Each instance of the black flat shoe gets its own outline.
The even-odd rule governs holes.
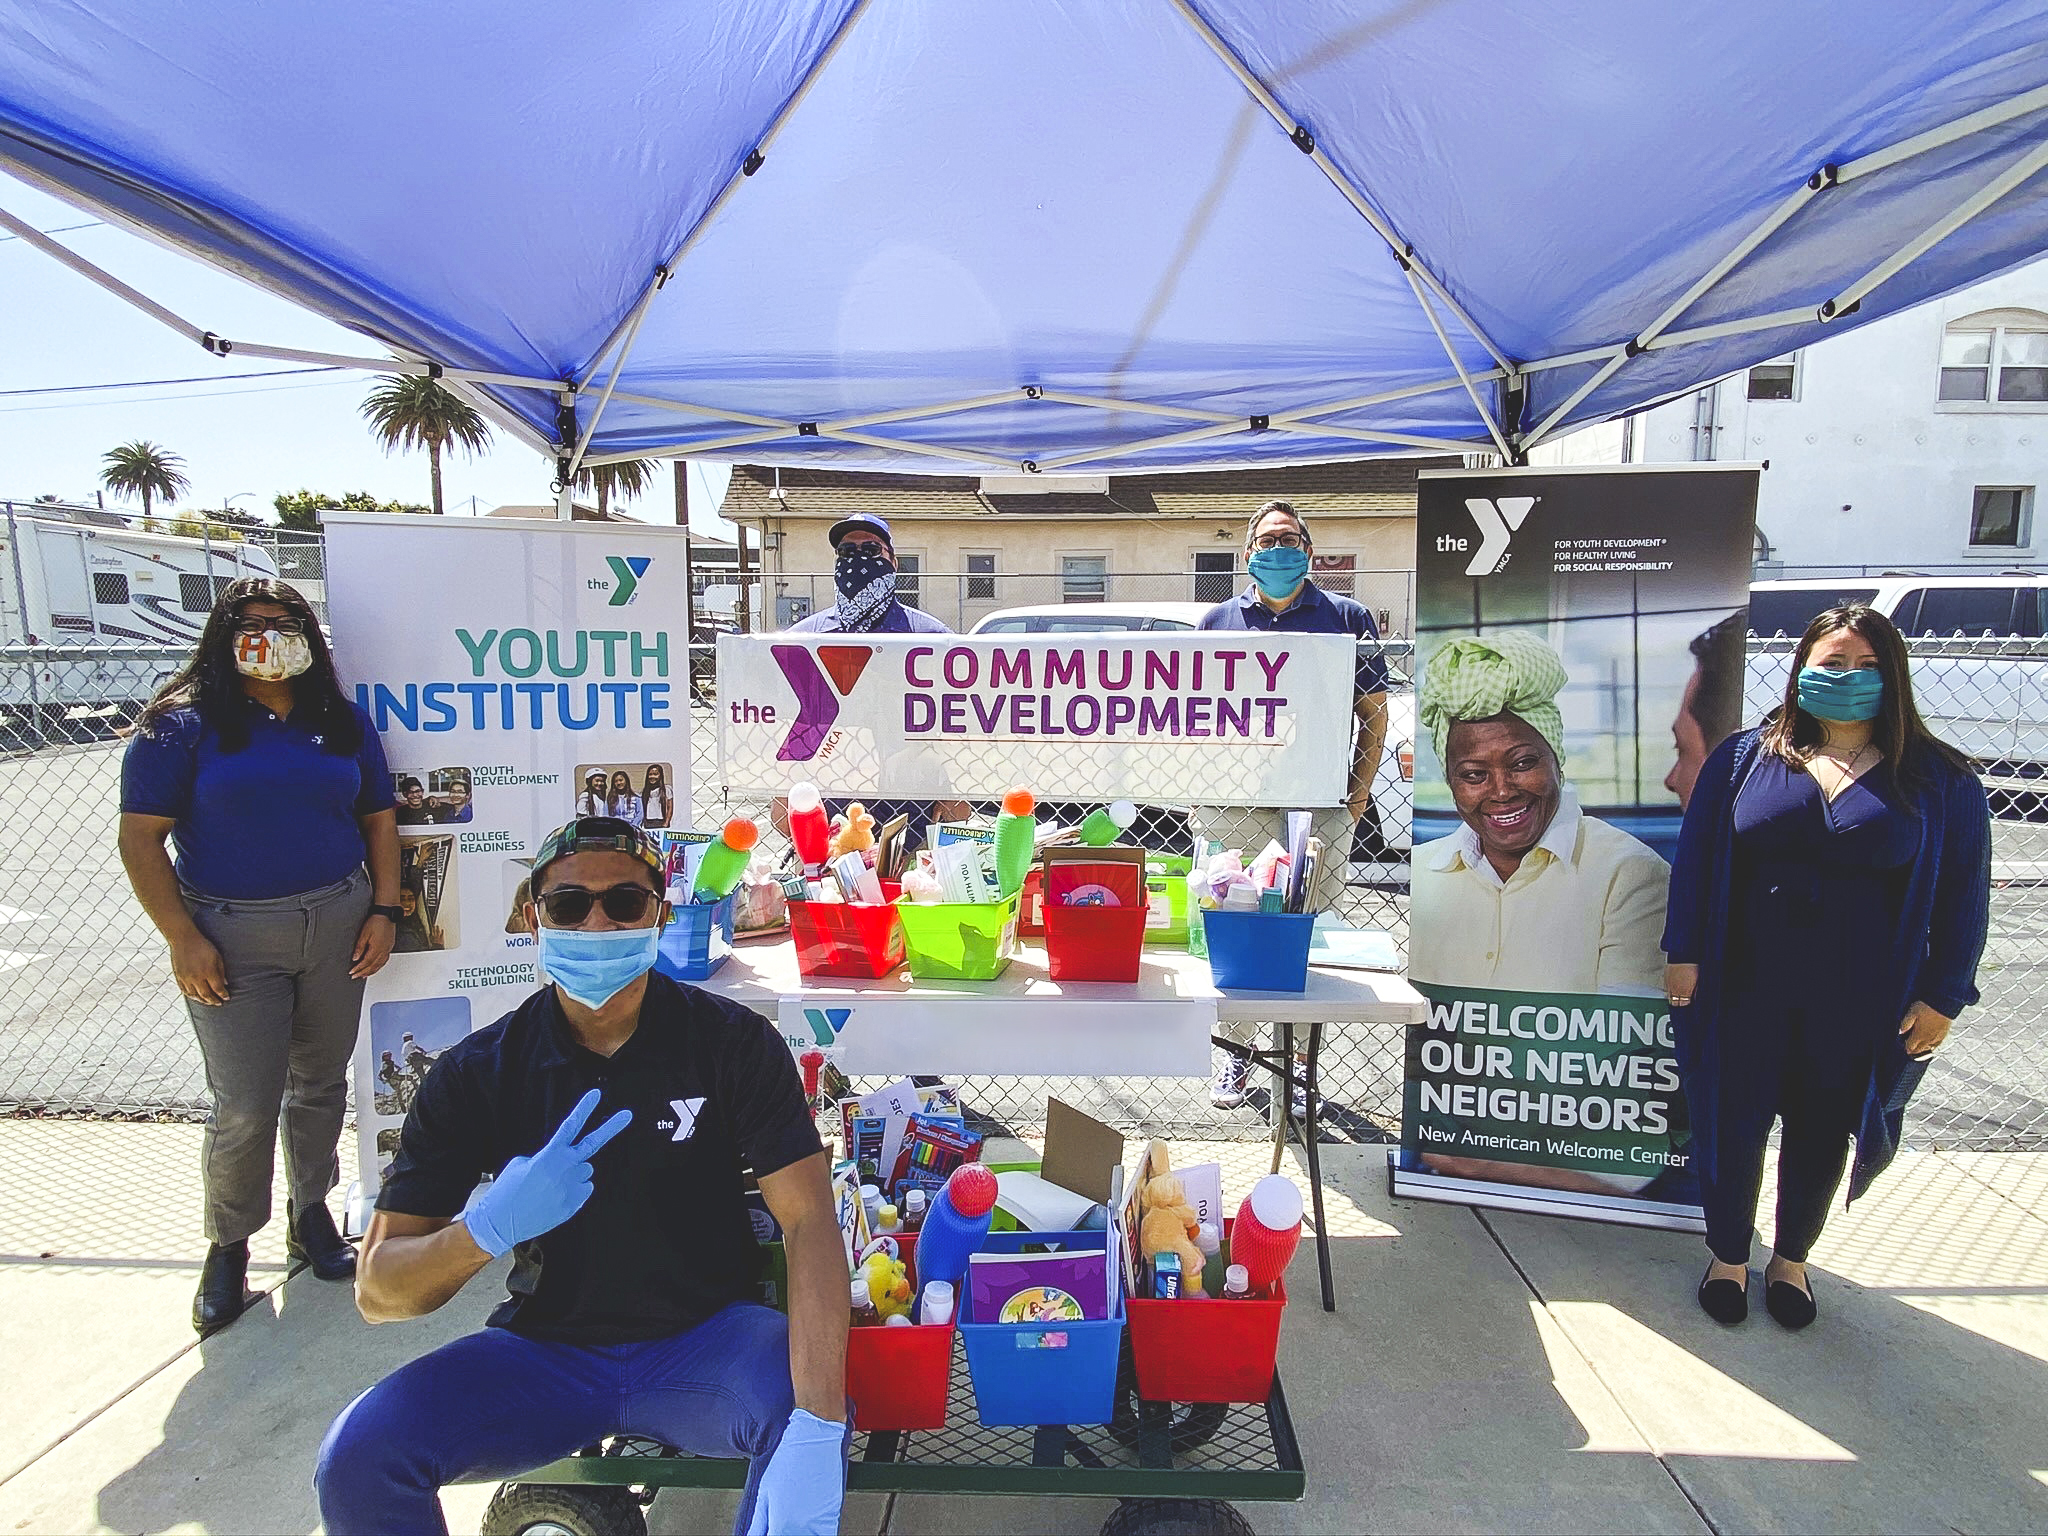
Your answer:
[[[246,1286],[248,1255],[247,1241],[212,1245],[206,1257],[192,1312],[192,1323],[201,1338],[209,1337],[230,1325],[259,1299]]]
[[[1747,1285],[1728,1278],[1713,1278],[1710,1271],[1701,1281],[1697,1294],[1700,1307],[1713,1319],[1724,1326],[1735,1326],[1745,1321],[1748,1314]]]
[[[294,1211],[288,1201],[286,1249],[288,1260],[309,1265],[316,1278],[328,1281],[350,1281],[357,1271],[355,1250],[340,1236],[325,1202],[312,1205],[302,1212]]]
[[[1817,1319],[1817,1305],[1811,1294],[1786,1281],[1778,1280],[1767,1283],[1765,1300],[1767,1311],[1781,1326],[1791,1331],[1798,1331],[1812,1324]]]

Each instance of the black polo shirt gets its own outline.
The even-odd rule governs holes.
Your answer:
[[[483,1175],[538,1151],[581,1097],[593,1087],[603,1095],[587,1126],[595,1128],[621,1107],[633,1110],[633,1122],[592,1158],[593,1194],[581,1210],[561,1227],[515,1247],[508,1297],[488,1322],[531,1337],[594,1347],[663,1337],[692,1328],[727,1305],[753,1297],[760,1258],[744,1202],[743,1172],[769,1175],[822,1150],[793,1059],[779,1032],[761,1014],[658,973],[651,975],[637,1030],[615,1054],[603,1058],[573,1040],[551,985],[499,1021],[448,1049],[436,1060],[411,1107],[377,1208],[422,1217],[457,1216]]]
[[[1260,600],[1255,584],[1235,598],[1214,605],[1197,624],[1204,631],[1244,630],[1269,632],[1350,634],[1357,642],[1372,642],[1370,647],[1360,644],[1355,669],[1355,692],[1360,695],[1387,692],[1388,679],[1385,661],[1378,649],[1379,634],[1370,613],[1353,598],[1326,592],[1312,580],[1306,580],[1293,602],[1276,613]]]

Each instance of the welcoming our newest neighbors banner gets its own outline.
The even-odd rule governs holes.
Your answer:
[[[680,530],[532,520],[466,520],[331,512],[325,515],[329,611],[342,678],[380,733],[398,795],[402,917],[393,957],[368,986],[356,1070],[361,1183],[352,1216],[359,1230],[394,1152],[406,1111],[433,1060],[448,1047],[511,1010],[539,984],[533,942],[522,913],[529,864],[540,836],[577,814],[621,814],[652,828],[689,825],[689,662],[681,620],[687,609],[687,565]]]
[[[721,636],[718,645],[720,763],[726,786],[739,793],[785,793],[793,781],[811,780],[827,793],[874,793],[917,798],[994,797],[1021,783],[1046,796],[1301,808],[1342,804],[1350,755],[1355,649],[1350,636],[1226,632],[1194,634],[1108,632],[1064,637],[907,635]]]
[[[1418,489],[1417,704],[1409,978],[1427,998],[1428,1017],[1408,1032],[1402,1139],[1393,1179],[1397,1193],[1662,1226],[1699,1228],[1699,1191],[1659,949],[1678,823],[1705,754],[1741,725],[1746,619],[1758,472],[1754,466],[1424,472]]]

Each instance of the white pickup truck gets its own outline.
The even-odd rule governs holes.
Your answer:
[[[1811,619],[1833,605],[1859,601],[1886,613],[1906,636],[1911,654],[1916,701],[1931,729],[1976,761],[1992,790],[2036,794],[2048,791],[2048,575],[2017,572],[1982,576],[1926,576],[1900,573],[1868,578],[1759,581],[1751,589],[1749,691],[1750,709],[1782,697],[1791,649]]]

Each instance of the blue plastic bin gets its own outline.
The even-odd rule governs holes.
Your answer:
[[[1305,992],[1315,913],[1277,914],[1212,910],[1201,913],[1206,945],[1214,982],[1218,989],[1298,993]]]
[[[1115,1287],[1109,1318],[1057,1325],[986,1322],[973,1317],[971,1290],[963,1280],[958,1324],[966,1352],[980,1422],[988,1426],[1099,1425],[1111,1422],[1125,1313],[1121,1285]],[[1099,1232],[991,1232],[979,1252],[1012,1253],[1056,1241],[1064,1252],[1103,1248],[1112,1269],[1118,1260],[1105,1248],[1110,1234]]]
[[[691,904],[676,906],[660,941],[655,970],[679,980],[698,981],[708,978],[722,966],[731,953],[733,936],[733,897],[729,895],[714,904]]]

